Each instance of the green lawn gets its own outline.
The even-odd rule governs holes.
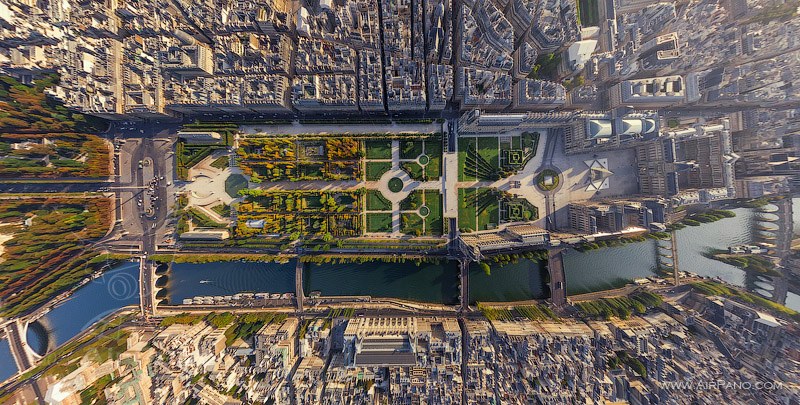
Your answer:
[[[479,196],[476,209],[477,215],[477,224],[478,230],[486,230],[496,228],[499,223],[499,202],[496,197],[483,193],[488,193],[492,190],[487,188],[477,189],[478,194],[483,194],[483,196]]]
[[[401,166],[402,166],[403,170],[407,172],[412,179],[421,181],[424,180],[424,172],[423,167],[416,162],[403,162]]]
[[[392,232],[392,213],[366,213],[366,228],[367,232]]]
[[[404,140],[400,142],[400,159],[415,159],[423,153],[423,141],[419,140]]]
[[[417,236],[422,236],[424,228],[423,224],[423,220],[418,214],[414,213],[405,213],[401,215],[401,232],[405,234]]]
[[[425,219],[425,235],[443,235],[443,222],[442,218],[443,206],[441,194],[436,190],[425,190],[425,206],[429,208],[430,213]]]
[[[428,180],[435,180],[441,177],[442,169],[442,146],[440,142],[426,141],[425,144],[425,153],[429,158],[429,163],[425,167],[425,173],[427,176]]]
[[[400,210],[417,210],[424,203],[422,190],[413,190],[405,199],[400,202]]]
[[[499,202],[491,193],[491,189],[485,188],[479,189],[459,189],[459,228],[464,232],[480,231],[496,228],[499,222]],[[478,194],[476,201],[476,194]]]
[[[578,0],[577,4],[578,6],[578,16],[581,26],[586,27],[593,26],[597,26],[599,22],[599,15],[598,4],[597,0]]]
[[[499,167],[499,146],[498,138],[494,137],[478,137],[477,140],[477,148],[478,154],[486,160],[490,164],[496,168]]]
[[[366,159],[392,159],[391,150],[391,140],[365,140]]]
[[[459,166],[459,181],[492,180],[496,180],[499,175],[499,142],[497,137],[479,137],[475,138],[460,138],[458,146]]]
[[[226,156],[221,156],[214,160],[211,164],[212,167],[217,168],[221,170],[223,170],[228,167],[229,163],[229,156],[225,155]]]
[[[366,181],[375,181],[379,180],[381,176],[392,168],[391,162],[386,162],[382,161],[380,162],[366,161]]]
[[[476,138],[464,138],[460,137],[458,140],[458,167],[459,181],[473,181],[477,180],[475,173],[466,173],[466,163],[467,151],[470,145],[476,147],[477,143]]]
[[[386,199],[379,190],[367,190],[366,195],[366,209],[369,211],[387,211],[391,210],[392,206],[391,202]]]
[[[300,178],[309,179],[323,179],[323,172],[324,164],[318,163],[311,163],[309,164],[302,164],[298,166],[298,171]]]
[[[459,199],[459,205],[458,214],[459,228],[464,232],[474,232],[477,228],[476,212],[474,204],[468,204],[467,201],[471,199],[476,192],[476,189],[458,189]]]

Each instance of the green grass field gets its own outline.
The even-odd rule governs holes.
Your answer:
[[[477,221],[478,230],[484,230],[496,228],[499,222],[499,205],[498,201],[495,201],[488,206],[478,214]]]
[[[423,220],[418,214],[414,213],[405,213],[401,215],[401,232],[410,235],[419,236],[423,234],[424,228]]]
[[[366,195],[366,209],[369,211],[387,211],[391,210],[392,206],[391,202],[386,199],[379,190],[367,190]]]
[[[425,170],[428,180],[435,180],[441,177],[442,171],[442,146],[440,142],[425,142],[425,153],[429,158],[429,163],[425,166]]]
[[[471,199],[476,192],[476,189],[458,189],[459,199],[458,220],[460,229],[464,232],[474,232],[477,228],[476,212],[474,204],[468,204],[467,201]]]
[[[581,26],[586,27],[593,26],[597,26],[599,22],[599,13],[598,4],[597,0],[579,0],[577,1],[579,11],[578,15]]]
[[[365,144],[366,156],[367,159],[391,159],[391,140],[368,140],[363,144]]]
[[[424,194],[425,200],[425,206],[429,208],[430,213],[425,219],[425,229],[424,233],[427,235],[443,235],[443,223],[442,216],[443,208],[442,195],[436,190],[425,190]]]
[[[402,162],[402,166],[403,170],[407,172],[412,179],[421,181],[423,180],[424,170],[422,166],[415,162],[410,162]]]
[[[495,228],[499,222],[499,201],[490,194],[490,189],[486,188],[480,189],[459,189],[459,227],[464,232],[481,231]],[[476,201],[476,194],[481,194]]]
[[[226,155],[225,156],[221,156],[215,159],[210,165],[215,168],[222,170],[223,170],[228,167],[230,158]]]
[[[478,137],[477,140],[477,150],[479,155],[481,156],[494,167],[499,167],[499,157],[498,138],[494,137]]]
[[[392,168],[391,162],[387,162],[383,161],[379,162],[367,161],[366,164],[366,181],[375,181],[379,180],[384,173],[388,171]]]
[[[420,206],[424,205],[423,194],[423,190],[414,190],[403,200],[400,203],[400,210],[417,210]]]
[[[392,213],[366,213],[366,226],[367,232],[392,232]]]
[[[458,181],[473,181],[477,180],[475,174],[466,173],[466,163],[467,151],[470,145],[476,148],[477,144],[476,138],[458,138],[458,175],[459,173]]]
[[[400,142],[400,159],[415,159],[423,153],[423,141],[419,140],[404,140]]]

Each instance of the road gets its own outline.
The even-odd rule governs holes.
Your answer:
[[[303,290],[303,272],[305,265],[301,260],[296,260],[295,277],[295,297],[297,309],[299,313],[303,313],[303,302],[305,297]]]
[[[167,201],[171,196],[168,190],[173,178],[172,172],[167,173],[166,166],[167,156],[172,143],[151,138],[143,138],[137,156],[141,159],[131,159],[131,170],[135,170],[142,175],[137,175],[135,185],[144,189],[142,203],[137,205],[142,229],[142,263],[140,275],[140,298],[142,309],[146,312],[142,315],[146,317],[154,314],[156,305],[154,288],[156,263],[146,259],[149,255],[155,253],[158,240],[158,233],[162,231],[167,217],[168,209]],[[139,170],[139,161],[143,161],[143,168]]]
[[[466,259],[459,260],[460,278],[460,308],[461,312],[469,311],[469,299],[470,295],[469,291],[469,271],[470,261]]]
[[[545,192],[545,226],[547,230],[557,230],[555,196],[555,191]],[[547,134],[545,146],[544,157],[538,171],[540,171],[546,168],[553,168],[553,159],[560,136],[554,136]]]
[[[117,149],[115,159],[117,173],[116,182],[109,188],[116,193],[118,217],[115,229],[115,243],[126,248],[134,247],[133,254],[140,257],[140,307],[145,317],[153,314],[155,305],[154,299],[155,273],[156,264],[146,258],[155,252],[165,232],[170,203],[169,199],[174,198],[172,190],[173,172],[171,161],[175,124],[168,123],[164,124],[143,122],[144,123],[118,123],[108,131],[116,137]]]
[[[7,337],[14,361],[20,371],[26,370],[34,365],[29,353],[27,345],[21,333],[22,324],[18,318],[17,320],[10,322],[6,325],[6,331]]]
[[[563,249],[548,249],[548,268],[550,276],[550,282],[551,300],[554,305],[559,307],[567,304],[566,284],[565,273],[563,263],[563,257],[562,253]]]
[[[85,181],[73,182],[67,179],[55,179],[44,181],[37,181],[30,179],[19,179],[19,181],[31,181],[29,182],[0,182],[0,193],[74,193],[95,192],[102,191],[111,187],[114,183],[105,178],[89,182]]]

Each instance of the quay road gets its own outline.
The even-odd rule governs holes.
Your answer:
[[[456,308],[448,310],[440,309],[431,309],[387,307],[373,308],[367,306],[370,302],[350,303],[335,307],[353,308],[359,316],[372,317],[401,317],[405,316],[426,317],[438,317],[461,318],[480,320],[486,319],[480,311],[465,312],[459,313]],[[235,313],[243,313],[261,311],[273,312],[302,317],[322,317],[328,314],[328,306],[321,307],[321,309],[306,309],[302,312],[297,312],[295,307],[268,307],[224,306],[178,305],[173,306],[159,306],[159,316],[166,316],[184,313],[208,313],[223,310]]]

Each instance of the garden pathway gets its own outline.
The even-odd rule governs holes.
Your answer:
[[[264,190],[273,191],[305,190],[324,191],[350,191],[358,189],[373,182],[368,182],[353,180],[341,180],[337,181],[317,180],[311,180],[307,181],[266,181],[259,184],[251,183],[251,188],[255,188]]]

